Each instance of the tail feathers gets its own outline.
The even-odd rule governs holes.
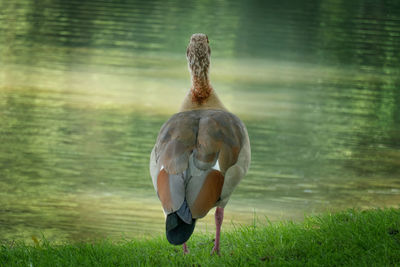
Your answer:
[[[180,209],[177,211],[168,215],[166,219],[166,233],[167,239],[171,244],[175,245],[179,245],[185,243],[190,237],[194,231],[196,219],[193,219],[188,206],[186,200],[185,200]]]

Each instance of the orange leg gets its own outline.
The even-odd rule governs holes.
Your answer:
[[[218,207],[217,206],[215,213],[215,214],[216,234],[214,246],[212,252],[213,255],[215,253],[219,255],[220,247],[220,232],[223,220],[224,214],[224,208]]]
[[[184,254],[188,254],[189,252],[186,242],[183,244],[183,250]]]

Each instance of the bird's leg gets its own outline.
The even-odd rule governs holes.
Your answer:
[[[214,246],[212,252],[213,255],[215,253],[219,255],[220,247],[220,233],[221,227],[223,220],[224,212],[224,208],[218,207],[217,206],[215,213],[215,214],[216,234]]]
[[[188,254],[189,252],[186,242],[183,244],[183,252],[184,254]]]

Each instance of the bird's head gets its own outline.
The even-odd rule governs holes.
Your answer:
[[[192,34],[187,49],[187,57],[189,70],[191,71],[192,75],[199,77],[203,76],[207,76],[210,64],[210,60],[211,50],[209,44],[208,36],[202,33]]]

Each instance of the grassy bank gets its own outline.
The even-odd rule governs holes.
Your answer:
[[[236,230],[222,233],[221,256],[211,256],[210,252],[213,245],[213,234],[194,234],[188,243],[190,251],[190,255],[183,255],[181,248],[169,245],[163,236],[147,240],[134,240],[118,242],[105,241],[94,243],[81,243],[75,244],[53,245],[45,241],[40,241],[34,245],[18,244],[3,244],[0,248],[0,266],[119,266],[140,265],[161,266],[172,265],[195,266],[224,266],[251,265],[336,266],[340,265],[353,266],[387,266],[400,265],[400,209],[386,209],[381,210],[355,211],[351,210],[334,214],[328,214],[308,217],[301,223],[284,222],[280,223],[267,223],[263,225],[238,227]]]

